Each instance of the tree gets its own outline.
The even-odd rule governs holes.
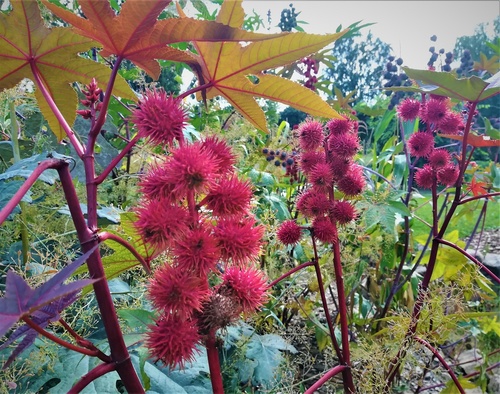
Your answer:
[[[345,94],[350,92],[356,90],[354,103],[361,101],[368,101],[380,94],[380,88],[383,84],[382,79],[384,71],[384,66],[391,51],[390,45],[375,37],[370,31],[366,37],[349,37],[336,42],[331,54],[337,58],[337,62],[334,63],[335,67],[327,69],[325,77],[333,82],[333,85]],[[332,86],[332,92],[331,97],[335,96]]]

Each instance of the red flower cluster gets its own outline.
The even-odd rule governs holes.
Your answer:
[[[146,342],[153,358],[171,367],[184,364],[192,359],[197,345],[203,343],[207,335],[230,324],[242,314],[250,314],[262,305],[266,297],[267,284],[263,273],[254,268],[260,249],[263,227],[257,224],[249,209],[252,191],[249,183],[238,178],[234,171],[235,158],[225,142],[213,137],[191,144],[186,144],[181,131],[186,120],[185,114],[176,101],[161,91],[154,91],[147,94],[133,115],[140,134],[151,142],[171,145],[170,155],[160,163],[154,165],[139,184],[144,197],[136,210],[137,217],[136,228],[145,241],[152,246],[158,256],[166,251],[170,260],[156,270],[148,288],[149,297],[159,314],[156,325],[150,327]],[[210,287],[208,279],[210,275],[211,282],[218,276],[220,284]],[[172,147],[174,140],[179,141],[176,148]]]
[[[357,132],[359,124],[345,117],[328,121],[325,128],[317,121],[307,120],[298,127],[299,145],[301,149],[299,163],[299,168],[306,176],[310,187],[300,195],[297,201],[297,209],[304,216],[312,220],[311,232],[315,238],[324,243],[337,243],[337,225],[345,225],[357,217],[356,209],[348,199],[361,193],[365,185],[365,181],[361,167],[353,162],[353,157],[360,148]],[[302,234],[302,228],[293,219],[283,222],[278,230],[277,237],[283,244],[292,245],[299,242]],[[335,188],[345,196],[342,200],[336,202],[334,192]]]

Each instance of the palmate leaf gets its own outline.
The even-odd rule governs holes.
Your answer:
[[[0,298],[0,337],[5,335],[10,328],[19,320],[26,316],[33,315],[35,312],[61,298],[73,295],[85,286],[96,281],[89,279],[72,282],[65,285],[63,282],[82,264],[83,264],[96,247],[95,247],[64,268],[38,288],[33,289],[25,282],[23,278],[12,271],[8,271],[7,275],[5,293],[4,297]],[[52,303],[52,308],[56,305]],[[40,314],[37,318],[41,318]]]
[[[178,50],[167,45],[172,43],[194,41],[240,41],[263,40],[271,38],[278,35],[261,34],[249,32],[211,21],[205,21],[188,18],[178,19],[173,18],[158,21],[157,18],[162,11],[172,0],[147,1],[143,0],[128,0],[122,5],[120,13],[116,15],[108,1],[82,0],[78,2],[87,19],[82,18],[71,12],[43,0],[44,4],[56,15],[72,25],[79,34],[100,42],[103,47],[100,55],[105,56],[115,55],[121,59],[128,59],[148,73],[152,78],[157,79],[160,74],[161,69],[156,59],[184,62],[193,66],[197,63],[190,52]]]
[[[419,88],[412,87],[411,90],[445,96],[456,99],[473,102],[479,102],[500,93],[500,71],[488,79],[484,80],[476,76],[468,78],[458,78],[447,72],[441,72],[422,70],[418,70],[402,67],[407,75],[418,83]],[[401,88],[397,90],[405,90],[405,88]]]
[[[345,34],[346,30],[339,33],[326,35],[317,35],[302,33],[283,34],[277,37],[264,41],[253,42],[245,46],[234,42],[194,42],[198,53],[195,57],[199,66],[198,75],[204,98],[208,99],[218,96],[222,96],[258,129],[267,130],[265,115],[253,97],[260,97],[286,104],[314,116],[331,118],[340,116],[314,92],[294,82],[273,75],[265,74],[265,70],[283,66],[316,52]],[[224,2],[215,21],[237,28],[243,24],[244,16],[241,0]],[[178,7],[179,15],[184,16],[182,9]]]
[[[75,119],[78,101],[76,93],[70,84],[74,82],[88,84],[94,77],[102,88],[105,88],[112,71],[106,66],[78,56],[78,53],[87,51],[97,44],[91,40],[78,35],[68,28],[47,28],[44,24],[36,1],[28,0],[11,0],[13,10],[7,15],[0,12],[0,89],[12,88],[24,78],[28,78],[34,81],[37,86],[35,93],[41,112],[47,120],[52,130],[60,141],[64,136],[64,131],[40,91],[40,85],[43,84],[66,120],[71,125]],[[122,78],[117,78],[114,93],[125,98],[134,99],[135,95]]]

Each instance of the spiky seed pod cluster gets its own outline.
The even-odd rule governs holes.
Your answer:
[[[184,141],[182,130],[186,122],[186,114],[177,101],[162,91],[148,92],[132,116],[140,134],[150,142],[170,146],[170,153],[163,161],[152,166],[139,183],[143,198],[136,209],[137,219],[135,226],[145,242],[154,248],[155,255],[162,256],[165,251],[170,260],[155,271],[148,287],[148,296],[159,314],[155,325],[150,326],[146,341],[152,357],[170,367],[181,366],[193,359],[197,344],[202,344],[208,335],[236,320],[242,313],[248,315],[260,307],[266,298],[267,283],[264,274],[255,267],[260,250],[263,227],[258,225],[250,210],[252,190],[249,182],[239,179],[234,168],[235,158],[226,142],[214,137],[190,144]],[[216,282],[215,286],[209,286],[209,277]]]
[[[430,189],[439,184],[449,188],[455,184],[459,175],[459,168],[453,161],[450,153],[446,149],[435,148],[435,136],[437,132],[455,135],[460,133],[464,128],[464,121],[462,114],[452,111],[450,100],[441,96],[431,95],[428,99],[421,102],[413,99],[406,99],[397,107],[397,114],[402,121],[422,120],[424,129],[412,134],[407,141],[407,148],[410,155],[418,158],[422,158],[428,161],[423,167],[416,170],[415,175],[415,181],[420,188]]]
[[[349,199],[361,193],[365,185],[365,181],[361,167],[354,163],[353,158],[359,149],[358,130],[358,123],[346,117],[338,119],[332,119],[324,125],[317,121],[308,119],[298,126],[297,133],[300,150],[298,165],[303,174],[307,177],[308,188],[301,193],[297,200],[297,209],[302,215],[310,220],[312,224],[309,228],[315,238],[324,243],[337,243],[337,225],[344,225],[357,218],[357,213],[352,203]],[[283,222],[278,230],[277,237],[283,244],[290,245],[298,243],[302,235],[302,227],[293,220]],[[340,200],[334,200],[335,190],[343,193],[344,198]]]

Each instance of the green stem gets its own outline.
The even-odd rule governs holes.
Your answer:
[[[27,225],[26,209],[27,205],[24,201],[19,202],[20,210],[20,230],[22,249],[22,259],[24,267],[28,262],[30,245],[29,240],[29,235]],[[14,101],[10,101],[10,108],[11,130],[12,152],[13,150],[13,160],[15,164],[21,160],[18,137],[19,127],[16,119],[15,106]]]

